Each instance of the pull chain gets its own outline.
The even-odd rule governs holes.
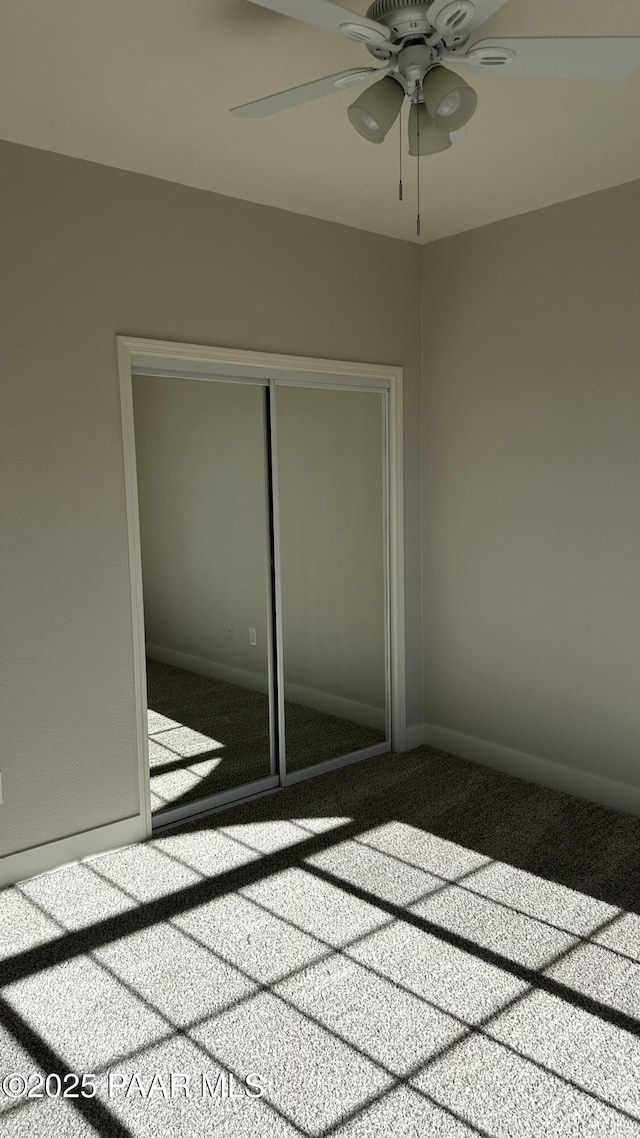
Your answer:
[[[402,107],[401,105],[399,116],[399,185],[398,189],[399,195],[399,201],[403,201],[402,161]]]
[[[420,124],[419,104],[416,104],[417,115],[416,116],[417,144],[417,154],[416,158],[417,168],[417,210],[416,229],[418,238],[421,233],[420,203]]]

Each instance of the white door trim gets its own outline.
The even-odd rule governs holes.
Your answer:
[[[404,545],[403,500],[403,376],[402,367],[265,353],[254,351],[117,336],[124,460],[127,530],[128,539],[135,697],[140,799],[140,817],[145,834],[152,833],[148,755],[146,673],[141,554],[132,388],[133,370],[156,374],[222,377],[242,381],[242,377],[264,381],[293,379],[313,385],[388,391],[389,423],[389,568],[392,750],[406,750]]]

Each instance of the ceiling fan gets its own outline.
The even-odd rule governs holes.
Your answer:
[[[432,154],[449,148],[452,134],[464,127],[477,107],[477,94],[462,77],[442,64],[446,62],[465,65],[477,72],[485,71],[507,76],[611,79],[624,77],[640,65],[640,36],[493,38],[467,46],[471,35],[504,5],[505,0],[374,0],[363,17],[328,0],[251,0],[262,7],[290,16],[322,29],[338,32],[363,45],[383,66],[347,70],[232,108],[232,114],[243,117],[262,117],[356,84],[374,81],[347,110],[352,126],[368,141],[381,143],[398,115],[405,97],[410,100],[409,131],[409,153],[416,156]]]

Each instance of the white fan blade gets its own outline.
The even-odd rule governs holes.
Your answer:
[[[466,54],[454,56],[458,61],[468,64],[476,70],[517,77],[550,77],[583,79],[615,79],[627,76],[640,66],[640,36],[624,37],[606,36],[601,37],[513,38],[484,40],[474,44]]]
[[[389,73],[387,68],[368,68],[347,70],[232,108],[230,112],[239,117],[262,117],[299,105],[353,84],[360,83],[375,76],[384,76]]]
[[[506,0],[433,0],[426,13],[427,19],[436,29],[446,35],[452,35],[458,33],[466,35],[478,28],[506,3]]]
[[[340,32],[350,38],[364,42],[382,43],[390,38],[390,31],[376,22],[331,2],[331,0],[251,0],[258,5],[302,21],[329,32]]]

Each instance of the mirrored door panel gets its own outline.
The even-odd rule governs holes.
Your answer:
[[[147,666],[152,811],[158,815],[273,774],[269,706],[271,583],[265,411],[267,392],[265,387],[239,383],[134,375],[133,387]]]
[[[388,700],[386,572],[385,403],[384,393],[278,385],[276,389],[278,490],[286,769],[288,774],[310,766],[384,744],[388,739]]]

